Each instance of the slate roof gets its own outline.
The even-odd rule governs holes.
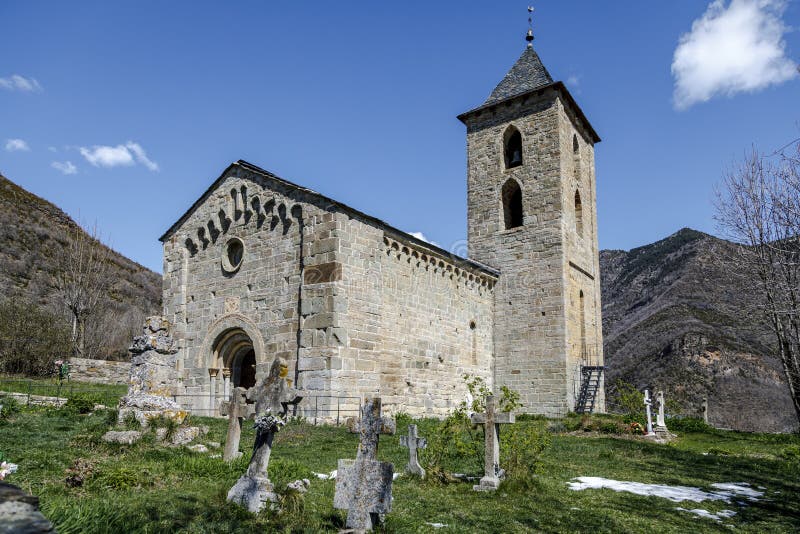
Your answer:
[[[492,92],[482,106],[490,105],[528,92],[552,84],[554,81],[542,62],[538,55],[532,47],[526,47],[522,54],[510,70]]]

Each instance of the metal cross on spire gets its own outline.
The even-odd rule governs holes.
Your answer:
[[[532,14],[534,11],[534,7],[528,6],[527,11],[528,9],[528,20],[529,28],[527,32],[526,39],[528,48],[532,48],[532,42],[534,39],[532,28]]]

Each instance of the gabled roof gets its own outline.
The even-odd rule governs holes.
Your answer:
[[[496,103],[531,91],[550,84],[554,81],[532,46],[526,48],[517,61],[499,84],[495,88],[483,105],[484,106]]]
[[[346,213],[353,215],[370,222],[397,236],[418,246],[429,249],[442,256],[450,258],[454,263],[472,267],[492,276],[497,277],[500,271],[475,260],[459,256],[431,243],[422,240],[383,221],[308,188],[299,185],[279,177],[273,173],[243,160],[239,160],[227,167],[223,172],[178,220],[158,239],[162,242],[167,241],[219,186],[223,182],[229,177],[232,170],[238,168],[254,173],[280,184],[290,189],[304,193],[317,198],[324,206],[335,207]]]

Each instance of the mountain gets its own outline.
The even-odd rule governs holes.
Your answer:
[[[53,285],[53,278],[59,267],[59,258],[63,256],[70,236],[76,231],[83,232],[73,220],[56,206],[22,188],[0,174],[0,291],[3,296],[23,299],[51,310],[66,317],[66,311]],[[139,330],[145,316],[158,313],[161,307],[161,276],[109,249],[113,287],[100,303],[102,311],[89,327],[97,334],[91,339],[87,330],[87,348],[91,350],[90,356],[101,358],[124,358],[134,332]]]
[[[682,414],[702,416],[703,397],[708,399],[709,421],[716,426],[748,431],[789,431],[797,428],[797,421],[770,326],[757,310],[758,292],[746,286],[747,274],[742,266],[730,267],[737,248],[734,244],[691,229],[683,229],[673,235],[655,243],[627,251],[605,250],[600,253],[604,343],[607,391],[611,392],[618,379],[652,391],[663,389],[666,397],[680,404]]]

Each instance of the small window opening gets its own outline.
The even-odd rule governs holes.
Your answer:
[[[475,330],[476,328],[476,322],[474,320],[469,322],[469,327],[471,330]]]
[[[504,136],[504,151],[505,165],[507,169],[521,166],[523,162],[522,157],[522,138],[520,132],[513,126],[509,126]]]
[[[522,226],[523,222],[522,193],[519,185],[516,180],[509,179],[502,188],[502,199],[504,210],[504,216],[505,228],[509,229]]]
[[[579,146],[578,139],[576,134],[573,134],[573,153],[577,155],[579,152]]]
[[[574,203],[575,201],[575,218],[576,230],[579,235],[583,236],[583,215],[581,199],[579,192],[576,189]]]

